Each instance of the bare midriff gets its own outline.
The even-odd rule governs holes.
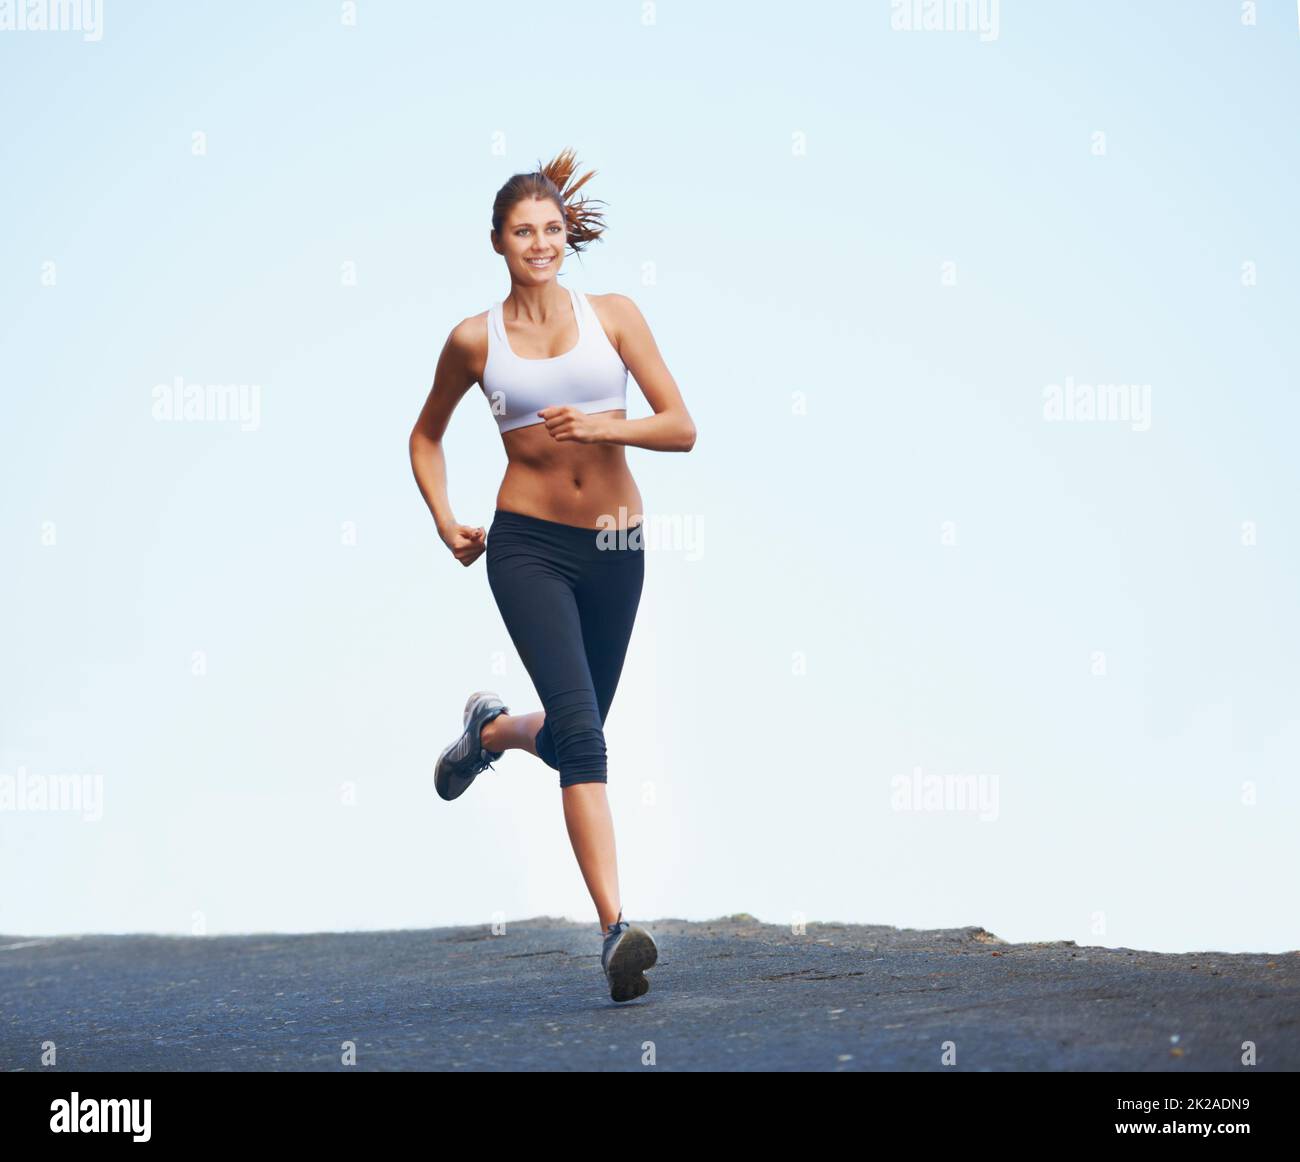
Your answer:
[[[509,463],[496,498],[496,508],[586,528],[625,528],[643,521],[642,498],[626,462],[625,445],[554,440],[543,422],[510,430],[502,435]],[[598,414],[606,417],[625,418],[626,412],[621,409]]]

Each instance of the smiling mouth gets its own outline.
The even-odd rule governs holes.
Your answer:
[[[554,256],[549,256],[543,259],[526,258],[525,261],[531,266],[538,268],[543,268],[553,262]]]

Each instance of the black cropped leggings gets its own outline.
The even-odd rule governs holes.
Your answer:
[[[587,528],[497,509],[488,532],[485,554],[489,585],[511,638],[543,704],[546,718],[534,741],[540,758],[559,773],[561,788],[584,782],[607,782],[607,754],[603,727],[620,677],[643,586],[644,550],[640,526],[624,531]]]

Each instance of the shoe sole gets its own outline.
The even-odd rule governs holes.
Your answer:
[[[627,931],[615,950],[606,971],[612,999],[617,1002],[625,1002],[643,995],[649,991],[650,983],[643,973],[657,962],[657,949],[651,936],[640,928],[633,926]]]
[[[457,740],[447,746],[440,755],[435,768],[434,780],[437,793],[445,801],[451,801],[463,794],[473,780],[468,780],[458,789],[450,793],[450,776],[444,776],[443,767],[444,761],[452,750],[460,744],[460,737]]]

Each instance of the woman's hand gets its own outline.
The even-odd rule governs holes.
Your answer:
[[[486,550],[485,528],[467,526],[456,524],[448,535],[440,534],[444,542],[457,560],[467,568]]]
[[[571,405],[559,405],[541,409],[536,414],[543,418],[548,432],[555,441],[574,441],[587,444],[603,442],[605,433],[605,418],[599,414],[589,414]]]

